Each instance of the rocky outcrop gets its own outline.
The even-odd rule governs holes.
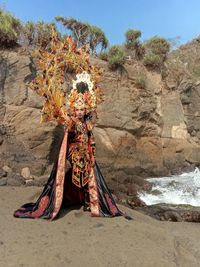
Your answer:
[[[134,179],[133,177],[143,177],[169,175],[178,172],[184,171],[199,165],[200,157],[200,107],[199,103],[200,91],[200,82],[194,72],[195,66],[187,65],[187,54],[190,48],[182,48],[178,52],[172,52],[166,64],[165,75],[148,71],[139,61],[127,62],[123,68],[114,72],[109,70],[106,62],[96,58],[91,58],[92,63],[104,69],[100,86],[104,89],[105,101],[98,109],[99,119],[95,131],[97,146],[97,159],[108,182],[114,188],[123,187],[115,178],[118,173],[119,181]],[[53,123],[40,124],[40,111],[43,103],[41,98],[33,91],[27,88],[26,82],[33,78],[36,72],[33,58],[28,53],[19,49],[15,51],[1,51],[0,62],[0,97],[1,101],[0,108],[0,156],[1,160],[0,168],[7,165],[11,168],[12,172],[21,174],[23,168],[29,168],[31,176],[36,179],[41,176],[48,176],[59,149],[63,134],[62,126],[57,126]],[[200,56],[199,44],[195,43],[191,46],[197,46],[196,53]]]
[[[200,221],[200,209],[199,207],[195,207],[188,205],[180,205],[160,204],[155,204],[157,205],[152,205],[144,207],[138,208],[137,209],[152,217],[162,221],[185,222],[192,222],[199,223]]]

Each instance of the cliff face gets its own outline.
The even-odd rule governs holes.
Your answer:
[[[29,167],[33,175],[41,176],[45,171],[52,159],[50,155],[56,155],[57,148],[52,144],[58,137],[58,145],[62,134],[62,129],[51,123],[44,125],[39,123],[40,113],[42,106],[42,99],[35,93],[27,88],[25,83],[27,80],[32,78],[34,65],[30,56],[26,53],[21,52],[19,51],[2,51],[0,59],[0,123],[0,150],[1,166],[8,165],[14,172],[21,173],[21,169],[24,167]],[[56,134],[54,133],[56,128]]]
[[[136,175],[143,177],[166,175],[182,171],[199,164],[200,160],[200,69],[198,65],[200,54],[200,45],[197,40],[170,54],[169,58],[166,64],[164,74],[149,71],[139,62],[127,62],[123,69],[113,72],[109,70],[106,62],[95,58],[91,59],[92,63],[104,68],[101,85],[105,93],[105,101],[98,109],[99,119],[95,132],[97,144],[97,159],[101,166],[104,173],[110,181],[114,180],[123,185],[124,181]],[[62,128],[52,123],[40,124],[40,112],[42,105],[42,99],[34,92],[26,87],[25,82],[33,78],[34,72],[34,64],[32,59],[26,52],[18,51],[1,51],[0,62],[0,154],[1,161],[0,168],[7,164],[15,173],[20,173],[23,167],[29,167],[32,175],[39,176],[49,173],[51,166],[57,155],[63,133]]]

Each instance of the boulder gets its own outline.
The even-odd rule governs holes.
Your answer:
[[[31,170],[27,167],[23,167],[25,168],[22,168],[21,172],[21,176],[26,179],[29,179],[31,174],[30,171]]]

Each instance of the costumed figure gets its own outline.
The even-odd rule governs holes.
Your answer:
[[[106,217],[123,216],[127,219],[133,219],[122,213],[117,206],[112,195],[107,186],[104,178],[96,161],[96,153],[95,142],[93,132],[97,116],[96,112],[97,104],[104,100],[101,90],[97,86],[97,82],[99,78],[99,70],[90,64],[89,59],[88,52],[84,47],[80,48],[76,48],[76,44],[70,36],[64,41],[60,40],[57,34],[53,33],[51,51],[40,51],[39,58],[39,67],[40,71],[34,81],[28,86],[46,99],[43,108],[42,121],[55,121],[63,125],[64,129],[64,134],[58,156],[54,163],[52,170],[42,192],[36,202],[26,203],[13,212],[14,217],[21,218],[41,218],[53,220],[57,217],[61,208],[81,204],[84,210],[90,212],[91,216],[98,217]],[[66,70],[76,74],[76,78],[72,80],[73,88],[67,93],[62,90],[63,78]],[[66,172],[67,164],[71,166]]]

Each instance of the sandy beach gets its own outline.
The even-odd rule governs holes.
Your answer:
[[[89,212],[83,212],[81,207],[71,210],[61,210],[59,218],[51,222],[44,219],[21,219],[13,217],[13,211],[22,204],[31,201],[35,201],[41,192],[41,188],[37,187],[0,187],[1,212],[0,235],[0,267],[23,266],[31,267],[36,266],[46,267],[77,266],[112,266],[157,267],[198,267],[200,260],[200,242],[199,233],[200,225],[192,223],[184,223],[162,222],[153,219],[136,211],[127,208],[120,205],[121,210],[134,217],[134,221],[129,221],[122,217],[110,218],[97,218],[91,217]]]

